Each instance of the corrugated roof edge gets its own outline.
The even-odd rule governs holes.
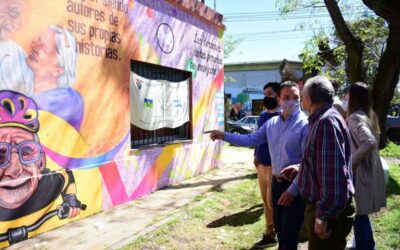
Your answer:
[[[243,71],[247,71],[264,70],[275,69],[279,69],[280,66],[282,62],[282,60],[279,61],[276,60],[272,61],[267,61],[247,62],[242,62],[228,63],[224,64],[224,72]],[[302,62],[300,61],[288,61],[291,66],[292,69],[295,68],[297,69],[302,68]]]
[[[275,60],[271,61],[261,61],[245,62],[241,62],[225,63],[225,66],[242,65],[247,65],[264,64],[281,64],[282,62],[282,60]],[[295,64],[302,64],[302,61],[292,61],[288,60],[288,63]]]
[[[203,20],[209,24],[216,26],[221,29],[226,30],[226,26],[222,23],[223,19],[223,15],[215,11],[209,7],[197,0],[166,0],[178,8],[179,8],[192,14],[193,14]]]

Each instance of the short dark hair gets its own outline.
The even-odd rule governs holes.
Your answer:
[[[313,104],[314,103],[333,103],[334,101],[335,90],[332,84],[328,78],[324,76],[319,75],[311,78],[306,81],[304,88],[305,89],[307,94],[310,98]]]
[[[279,92],[280,84],[281,83],[275,82],[268,82],[268,83],[264,85],[263,90],[265,90],[267,88],[272,88],[275,93],[278,93]]]
[[[280,95],[280,94],[282,90],[282,89],[287,88],[295,87],[299,89],[299,88],[298,84],[292,81],[286,81],[280,84],[278,92],[277,93],[279,97]]]

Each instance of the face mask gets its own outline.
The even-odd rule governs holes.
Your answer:
[[[343,100],[342,103],[342,105],[341,105],[344,111],[347,112],[348,108],[348,100]]]
[[[277,99],[278,98],[264,97],[264,104],[267,110],[272,110],[276,108],[278,104]]]
[[[295,100],[290,100],[286,101],[283,101],[281,106],[282,106],[283,111],[289,114],[293,114],[295,112],[299,110],[300,106],[300,102]]]

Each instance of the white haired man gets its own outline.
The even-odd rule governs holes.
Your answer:
[[[331,83],[326,77],[316,76],[308,79],[302,91],[303,103],[303,108],[309,112],[309,132],[298,176],[299,193],[306,201],[305,219],[309,240],[308,249],[345,249],[347,236],[350,232],[353,222],[354,208],[352,204],[352,197],[354,193],[354,187],[352,181],[350,138],[349,131],[343,118],[333,106],[335,92]]]
[[[25,94],[29,96],[32,95],[33,87],[33,75],[26,63],[27,56],[24,50],[15,42],[10,39],[10,34],[21,26],[21,10],[23,7],[23,0],[2,0],[0,3],[0,90],[14,90]]]

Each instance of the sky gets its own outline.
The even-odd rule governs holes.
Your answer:
[[[225,61],[225,63],[267,61],[280,61],[284,59],[299,61],[299,55],[304,47],[306,41],[310,39],[314,33],[318,33],[322,28],[326,31],[332,30],[332,22],[325,8],[317,11],[303,10],[282,17],[279,13],[279,8],[275,6],[276,0],[253,0],[243,1],[221,0],[206,0],[205,2],[209,7],[214,8],[214,1],[218,12],[224,15],[224,24],[226,28],[225,34],[231,34],[237,39],[243,39],[236,49]],[[361,0],[347,0],[354,4],[362,5]],[[302,24],[306,24],[305,30],[299,30]],[[344,13],[345,17],[350,13]]]

